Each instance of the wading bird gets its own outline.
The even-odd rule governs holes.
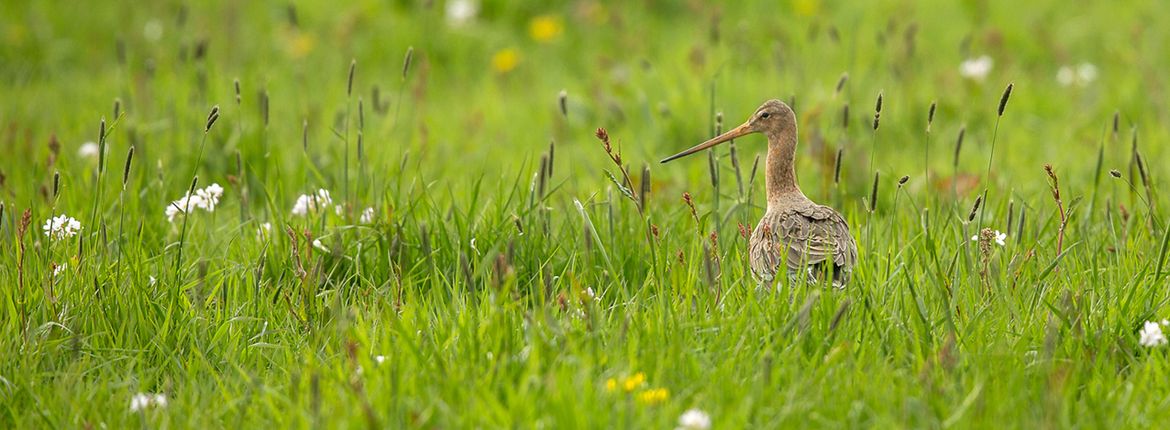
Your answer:
[[[762,133],[769,139],[766,161],[767,210],[754,230],[749,242],[749,255],[752,272],[763,285],[771,286],[777,274],[784,270],[790,278],[796,279],[807,274],[809,282],[816,283],[829,280],[834,288],[843,288],[849,281],[857,261],[857,247],[844,218],[835,210],[827,206],[816,204],[804,195],[798,186],[794,165],[797,143],[797,127],[795,114],[789,106],[778,100],[768,100],[743,124],[716,137],[661,161],[665,163],[752,133]]]

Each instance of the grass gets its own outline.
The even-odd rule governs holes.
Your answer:
[[[458,26],[445,19],[444,5],[361,1],[283,5],[173,2],[69,8],[50,1],[0,4],[0,126],[0,203],[0,428],[99,427],[671,428],[689,407],[707,411],[717,428],[796,427],[1048,427],[1149,428],[1170,420],[1167,348],[1139,345],[1142,324],[1170,317],[1164,269],[1170,234],[1159,216],[1167,115],[1165,8],[1157,2],[1077,5],[1054,1],[944,4],[887,1],[849,6],[804,1],[715,7],[689,3],[483,3],[475,19]],[[843,212],[862,248],[852,285],[842,292],[795,284],[759,294],[747,268],[747,230],[763,214],[762,170],[748,166],[765,148],[759,136],[664,166],[655,161],[709,138],[718,111],[729,129],[769,97],[793,102],[801,126],[798,171],[804,192]],[[215,211],[196,210],[169,223],[163,210],[191,188],[193,179],[226,189]],[[291,215],[296,197],[327,188],[341,211]],[[39,229],[46,219],[64,213],[83,221],[80,235],[53,242]],[[1062,87],[1054,79],[1059,66],[1095,63],[1099,77],[1083,86]],[[865,106],[882,93],[880,147],[864,108],[842,126],[844,105]],[[959,62],[986,53],[996,64],[982,81],[960,77]],[[926,159],[924,142],[937,152],[966,127],[959,161]],[[1005,246],[970,242],[980,226],[1009,232]],[[130,412],[135,393],[163,393],[168,405]],[[77,154],[85,141],[101,142],[105,159]],[[1007,83],[1016,85],[1002,119],[996,109]],[[1044,165],[1061,178],[1059,210]],[[598,127],[608,130],[612,154],[594,137]],[[133,148],[128,174],[119,178],[118,163]],[[623,383],[641,372],[645,381],[627,393]],[[924,136],[929,109],[937,101],[929,136]],[[967,212],[986,189],[979,215]],[[1122,129],[1102,141],[1102,128]]]

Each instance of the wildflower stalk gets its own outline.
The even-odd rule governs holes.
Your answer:
[[[872,147],[869,165],[869,171],[876,173],[874,169],[874,161],[878,146],[877,133],[880,123],[880,118],[883,101],[883,93],[879,92],[875,106],[875,112],[872,125]]]
[[[923,178],[927,189],[929,189],[930,183],[930,154],[932,135],[932,126],[937,107],[937,102],[932,100],[928,113],[928,121],[925,130],[925,143],[923,173],[924,174]]]
[[[633,202],[645,227],[645,237],[650,247],[653,267],[656,275],[658,272],[657,257],[652,232],[652,227],[644,206],[644,199],[639,198],[640,193],[634,189],[633,182],[627,168],[622,162],[621,153],[613,148],[607,131],[603,128],[598,128],[595,133],[596,138],[601,142],[604,150],[622,175],[622,181],[620,182],[610,174],[610,178],[625,196]],[[649,169],[645,168],[643,174],[645,178],[649,178]]]
[[[182,258],[187,228],[187,223],[189,218],[191,207],[190,200],[186,199],[181,202],[186,206],[182,209],[183,215],[183,219],[174,270],[174,285],[178,288],[180,279]],[[194,176],[187,192],[188,196],[194,193],[198,180],[198,176]]]
[[[102,197],[104,171],[105,153],[108,132],[106,121],[103,117],[100,124],[99,137],[99,162],[97,167],[96,188],[92,202],[91,213],[91,217],[88,225],[92,226],[96,224],[99,203]],[[59,178],[55,176],[54,181],[54,204],[55,206],[58,190],[59,192]],[[79,242],[84,242],[84,235],[78,238]],[[82,257],[79,251],[78,258]]]
[[[1059,258],[1063,250],[1063,241],[1068,220],[1060,191],[1058,178],[1050,164],[1045,164],[1044,169],[1050,181],[1050,185],[1053,198],[1057,206],[1058,212],[1060,219],[1060,223],[1058,227],[1058,232],[1056,254]]]
[[[134,147],[130,146],[124,166],[122,181],[122,186],[119,192],[119,218],[118,241],[118,257],[116,265],[115,273],[121,274],[120,270],[122,258],[125,253],[125,246],[123,234],[124,230],[125,212],[124,197],[134,153]]]
[[[345,119],[343,170],[343,190],[344,200],[343,207],[349,204],[351,200],[349,193],[349,184],[348,165],[350,149],[350,143],[349,139],[350,133],[350,129],[352,98],[352,91],[356,65],[356,59],[352,59],[350,64],[348,76],[347,87],[346,112]],[[342,216],[346,216],[348,212],[346,211]]]
[[[187,194],[189,196],[193,194],[198,181],[197,171],[200,164],[209,132],[216,121],[219,117],[219,108],[217,104],[211,110],[206,121],[203,135],[202,135],[196,160],[191,175],[192,179]],[[177,287],[180,280],[182,256],[185,243],[185,238],[187,230],[187,223],[190,213],[191,206],[189,200],[182,201],[186,207],[181,208],[184,215],[180,233],[180,237],[174,271],[174,282]]]
[[[996,122],[993,131],[993,137],[986,171],[984,177],[984,181],[990,181],[990,174],[994,158],[999,126],[1003,116],[1005,109],[1014,87],[1014,83],[1009,83],[1002,95],[998,105]],[[980,213],[978,227],[983,228],[983,215],[986,211]],[[985,188],[983,196],[986,201],[987,197],[988,188]]]
[[[407,50],[404,57],[401,78],[400,89],[395,104],[395,109],[392,128],[396,128],[398,125],[398,119],[402,97],[405,92],[405,88],[408,76],[412,64],[414,53],[414,49],[411,45]]]

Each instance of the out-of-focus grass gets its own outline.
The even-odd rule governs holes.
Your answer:
[[[300,2],[292,6],[229,2],[67,5],[53,2],[0,3],[0,140],[6,153],[0,166],[0,427],[517,427],[670,428],[686,408],[703,408],[719,427],[1152,427],[1167,420],[1167,347],[1144,347],[1137,336],[1144,322],[1167,318],[1165,221],[1160,203],[1166,129],[1166,9],[1156,1],[1126,4],[878,2],[860,5],[803,1],[714,6],[695,3],[483,2],[465,23],[451,21],[448,3]],[[716,150],[720,186],[713,190],[704,155],[661,166],[655,161],[712,135],[715,111],[732,127],[770,97],[794,102],[801,126],[798,170],[804,193],[843,212],[861,246],[861,265],[846,292],[786,284],[775,294],[759,294],[746,268],[746,240],[739,235],[763,214],[762,169],[741,196],[727,147]],[[592,135],[605,127],[634,176],[649,164],[652,180],[644,216],[602,170],[616,171]],[[163,211],[189,188],[194,170],[200,187],[219,182],[226,190],[217,209],[168,222]],[[987,189],[981,223],[1009,235],[984,253],[971,239],[981,221],[965,222],[976,195]],[[297,196],[328,188],[342,214],[291,215]],[[40,231],[45,220],[62,212],[83,222],[81,235],[54,243]],[[1069,217],[1061,256],[1055,251],[1060,219],[1043,169],[1053,164]],[[97,141],[101,118],[109,124],[105,172],[97,176],[98,159],[77,153],[85,141]],[[1009,81],[1016,86],[999,127],[990,177],[985,177],[1000,94]],[[745,187],[764,139],[736,141]],[[168,405],[130,413],[130,398],[136,393],[164,393]],[[961,76],[961,62],[987,55],[994,65],[982,79]],[[1065,87],[1056,79],[1061,67],[1082,68],[1091,63],[1097,74]],[[877,213],[866,213],[873,152],[879,180]],[[221,108],[199,158],[208,110]],[[881,128],[872,131],[873,103],[884,93]],[[556,148],[543,187],[539,166],[551,143]],[[136,151],[124,192],[121,169],[130,146]],[[836,150],[844,154],[839,185],[831,181]],[[939,107],[928,138],[925,113],[933,100]],[[642,371],[644,384],[607,388]],[[681,199],[684,191],[695,197],[698,223]],[[347,97],[348,66],[357,61],[352,96]],[[261,111],[261,92],[270,98],[267,126]],[[965,140],[955,162],[955,138],[965,126]],[[20,216],[28,209],[31,223],[20,236]]]

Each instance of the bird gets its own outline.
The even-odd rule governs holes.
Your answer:
[[[813,284],[829,281],[834,289],[844,289],[851,279],[858,260],[857,245],[843,216],[833,208],[813,202],[800,190],[795,169],[797,141],[797,121],[794,111],[784,102],[773,99],[765,102],[741,125],[691,148],[661,160],[666,163],[750,134],[759,133],[764,135],[768,142],[765,171],[767,202],[765,213],[753,231],[749,241],[749,260],[751,271],[762,287],[774,285],[778,275],[785,273],[790,279],[797,280],[803,277]]]

